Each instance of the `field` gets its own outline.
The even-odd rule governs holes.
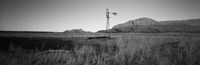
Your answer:
[[[1,33],[1,44],[8,45],[8,49],[2,49],[0,53],[0,61],[1,65],[199,65],[200,63],[200,34],[175,33],[116,33],[110,34],[112,38],[94,38],[92,37],[105,36],[108,34],[98,33],[43,33]],[[34,46],[39,48],[29,48],[34,45],[34,44],[38,44]],[[61,50],[59,51],[50,51],[52,50]],[[30,44],[30,47],[26,46]]]

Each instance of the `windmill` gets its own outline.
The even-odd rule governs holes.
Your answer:
[[[112,14],[112,15],[117,15],[117,13],[116,12],[109,12],[108,8],[106,9],[106,18],[107,18],[106,29],[109,32],[109,29],[110,29],[109,20],[110,19],[110,16],[109,15]],[[101,39],[101,38],[104,39],[107,38],[107,39],[113,39],[113,38],[110,37],[110,33],[108,33],[108,36],[97,36],[97,37],[88,37],[88,39]],[[114,39],[115,39],[115,38]]]
[[[118,14],[115,12],[109,12],[108,7],[106,10],[106,15],[107,21],[106,26],[106,30],[109,30],[110,28],[109,20],[110,18],[109,14],[116,15]]]

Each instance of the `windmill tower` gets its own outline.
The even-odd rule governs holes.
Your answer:
[[[109,30],[110,29],[110,25],[109,22],[110,24],[109,20],[110,18],[109,14],[117,15],[117,13],[115,12],[109,12],[108,7],[106,10],[106,16],[107,20],[106,25],[106,30]]]

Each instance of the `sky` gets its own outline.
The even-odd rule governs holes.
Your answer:
[[[200,18],[200,0],[1,0],[0,3],[0,30],[11,31],[45,31],[62,32],[66,30],[77,29],[82,29],[86,31],[90,31],[95,32],[99,30],[104,30],[106,27],[106,8],[109,8],[110,13],[111,12],[117,12],[117,16],[111,15],[110,16],[110,27],[112,27],[117,24],[124,23],[130,20],[133,20],[138,18],[145,17],[151,18],[159,21],[168,20],[176,20],[189,19]]]

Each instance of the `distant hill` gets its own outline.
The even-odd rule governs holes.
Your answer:
[[[1,30],[0,33],[57,33],[59,32],[46,31],[5,31]]]
[[[137,33],[168,33],[172,32],[181,33],[200,33],[200,19],[195,19],[181,20],[177,20],[161,21],[156,21],[156,20],[144,17],[142,18],[140,18],[135,20],[131,20],[127,22],[121,24],[115,25],[112,29],[108,31],[109,30],[103,30],[97,32],[106,32],[121,33],[132,33],[130,32]]]
[[[90,33],[92,32],[81,30],[83,29],[73,29],[71,30],[66,30],[62,33]]]

